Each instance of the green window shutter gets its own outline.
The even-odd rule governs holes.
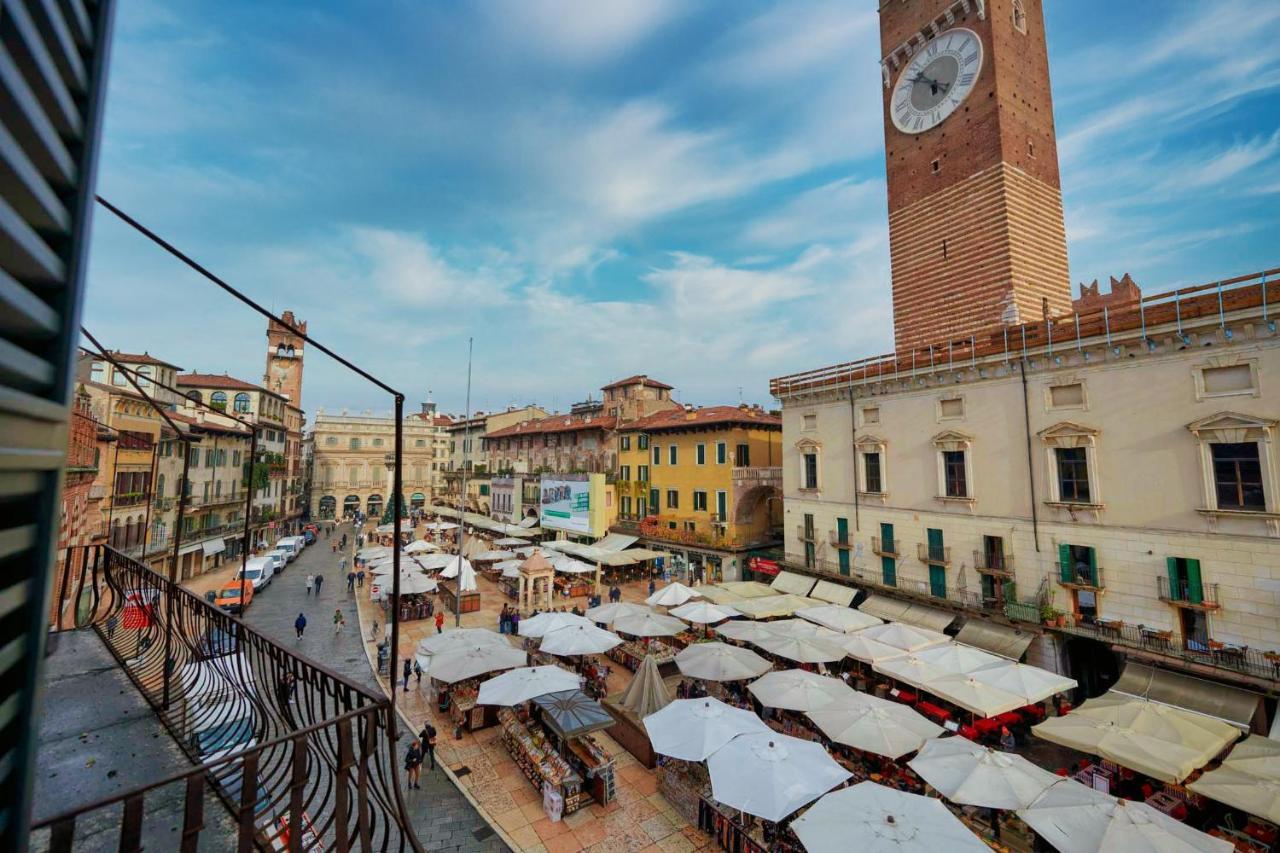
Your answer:
[[[1067,544],[1059,544],[1059,563],[1060,579],[1064,582],[1072,582],[1073,578],[1073,574],[1070,555],[1070,546]]]
[[[1099,585],[1099,573],[1097,567],[1097,557],[1095,548],[1091,547],[1088,549],[1089,557],[1090,575],[1093,585]]]
[[[1179,600],[1181,591],[1180,588],[1180,577],[1177,568],[1177,558],[1173,557],[1166,557],[1166,566],[1171,600]]]
[[[1188,601],[1195,604],[1199,604],[1203,602],[1203,592],[1200,565],[1199,561],[1194,559],[1186,559],[1187,573],[1187,595]]]

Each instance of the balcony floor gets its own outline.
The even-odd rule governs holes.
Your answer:
[[[43,696],[39,717],[38,747],[32,822],[181,772],[192,765],[92,629],[65,632],[56,637],[56,650],[46,658]],[[143,842],[146,849],[174,849],[182,827],[183,787],[167,786],[146,797]],[[76,850],[115,850],[119,841],[119,810],[110,809],[81,816],[76,823]],[[206,831],[201,835],[202,844],[221,844],[234,837],[234,824],[213,795],[206,795],[205,810]]]

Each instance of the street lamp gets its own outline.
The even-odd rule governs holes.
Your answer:
[[[393,482],[395,463],[395,455],[391,453],[384,454],[384,462],[387,472],[387,476],[385,492],[389,496],[388,500],[394,500]],[[394,517],[398,517],[399,513],[399,508],[397,503],[393,509]],[[386,512],[386,507],[393,505],[385,502],[384,503],[384,512]],[[400,545],[397,541],[396,545]]]

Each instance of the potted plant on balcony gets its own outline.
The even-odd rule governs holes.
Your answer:
[[[1040,609],[1040,614],[1043,624],[1050,627],[1056,626],[1061,627],[1065,619],[1064,614],[1049,604],[1043,604]]]

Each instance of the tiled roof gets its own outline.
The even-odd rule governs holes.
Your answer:
[[[208,432],[216,432],[226,434],[242,434],[247,436],[250,431],[248,426],[236,423],[226,424],[207,420],[202,422],[196,418],[174,411],[167,412],[171,419],[178,423],[192,427],[197,430]]]
[[[262,392],[287,402],[287,398],[275,392],[270,391],[261,386],[238,379],[225,374],[212,374],[190,373],[177,376],[175,385],[196,388],[213,388],[223,390],[237,390]]]
[[[613,430],[617,424],[617,418],[613,416],[599,416],[579,417],[567,415],[554,415],[545,418],[524,422],[489,433],[482,438],[489,439],[528,435],[535,435],[590,430]]]
[[[638,384],[661,389],[672,390],[673,386],[668,385],[657,380],[652,379],[645,375],[641,374],[622,379],[602,386],[602,390]]]
[[[681,408],[666,410],[621,425],[620,431],[638,431],[653,432],[714,426],[742,426],[769,429],[781,429],[782,422],[780,417],[769,414],[760,409],[735,406],[711,406],[695,408],[691,412]]]
[[[117,361],[128,364],[148,364],[173,368],[175,370],[181,370],[179,366],[154,357],[145,351],[140,354],[120,352],[121,351],[109,351],[111,356]]]

